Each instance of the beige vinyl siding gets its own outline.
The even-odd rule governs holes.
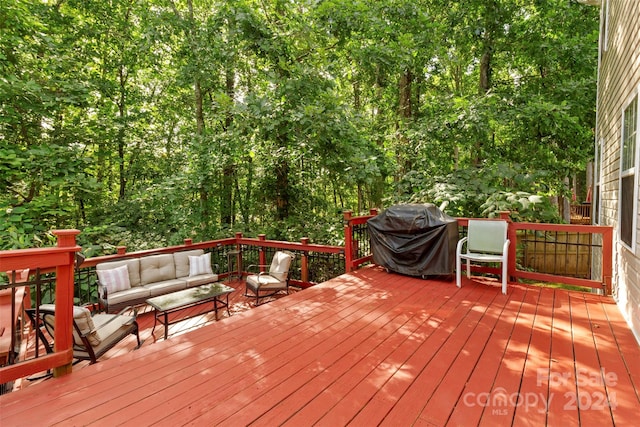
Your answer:
[[[614,252],[613,293],[622,312],[634,331],[636,337],[640,339],[640,266],[639,241],[640,231],[636,230],[635,237],[636,243],[634,252],[620,242],[618,218],[618,209],[620,201],[620,162],[623,110],[637,93],[640,85],[640,0],[608,0],[608,45],[606,50],[600,49],[600,66],[598,74],[598,108],[597,141],[601,138],[604,142],[601,155],[602,173],[600,184],[601,192],[600,196],[601,224],[613,226],[615,235]],[[601,30],[603,29],[605,8],[601,8]],[[640,172],[636,163],[636,174]]]

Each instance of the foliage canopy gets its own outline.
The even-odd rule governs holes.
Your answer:
[[[360,212],[398,202],[444,202],[450,214],[462,216],[490,216],[503,209],[518,210],[518,218],[537,221],[559,220],[549,197],[569,197],[567,178],[582,177],[592,156],[597,52],[597,10],[570,0],[393,0],[382,2],[355,0],[235,0],[152,0],[145,2],[125,0],[2,0],[0,23],[0,249],[28,247],[48,243],[49,229],[74,227],[82,230],[81,244],[97,254],[121,244],[137,249],[178,243],[187,237],[202,240],[228,236],[235,231],[295,241],[306,235],[316,242],[337,243],[341,237],[341,210]]]

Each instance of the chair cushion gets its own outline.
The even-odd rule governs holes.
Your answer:
[[[189,277],[192,277],[204,274],[211,274],[213,273],[211,265],[211,255],[207,253],[199,256],[189,256]]]
[[[101,285],[107,288],[108,295],[125,290],[130,289],[131,287],[129,276],[128,267],[126,264],[115,268],[96,271]]]
[[[283,281],[287,279],[288,273],[292,259],[291,256],[284,252],[279,251],[274,254],[270,268],[269,273],[270,275],[275,277],[278,281]]]
[[[73,309],[73,317],[74,321],[80,330],[82,335],[87,335],[88,340],[93,347],[100,344],[101,340],[96,331],[94,322],[90,312],[86,307],[74,306]],[[73,332],[74,344],[78,346],[85,346],[75,328],[73,328]],[[55,312],[55,304],[42,304],[39,310]],[[52,330],[55,325],[54,316],[46,315],[45,320],[49,325]]]
[[[89,342],[92,346],[96,346],[100,344],[101,338],[95,330],[95,326],[90,311],[85,307],[74,306],[73,311],[74,321],[80,330],[82,335],[86,335]],[[76,333],[75,328],[74,329],[74,340],[78,346],[83,344],[80,338]]]
[[[93,318],[100,341],[99,345],[93,346],[94,354],[98,357],[127,335],[130,334],[134,327],[132,326],[135,319],[130,316],[111,314],[96,314]],[[88,353],[78,348],[74,348],[74,357],[83,358],[88,358]]]
[[[267,290],[282,289],[286,289],[286,282],[270,275],[264,274],[259,275],[250,275],[246,277],[246,282],[249,286],[249,288],[255,291],[258,290]]]
[[[130,316],[114,314],[99,313],[94,316],[94,322],[97,329],[97,335],[99,335],[100,341],[112,339],[110,337],[120,328],[133,322],[134,318]]]
[[[150,291],[147,287],[137,286],[139,287],[133,287],[129,289],[108,296],[109,310],[113,311],[111,307],[116,305],[116,307],[120,304],[131,305],[135,303],[140,303],[151,296]]]

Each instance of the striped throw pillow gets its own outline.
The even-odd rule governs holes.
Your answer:
[[[190,277],[199,275],[204,274],[212,274],[212,271],[210,254],[206,253],[199,256],[189,256],[189,266],[190,270],[189,275]]]
[[[127,264],[116,268],[104,270],[97,270],[97,274],[101,285],[107,288],[108,295],[119,291],[126,290],[131,288]]]

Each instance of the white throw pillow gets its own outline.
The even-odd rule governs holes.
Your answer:
[[[97,270],[97,274],[101,285],[107,288],[108,295],[119,291],[126,290],[131,288],[127,264],[116,268],[104,270]]]
[[[212,274],[211,259],[210,254],[206,253],[199,256],[189,256],[189,276],[191,277],[200,275],[205,274]]]

